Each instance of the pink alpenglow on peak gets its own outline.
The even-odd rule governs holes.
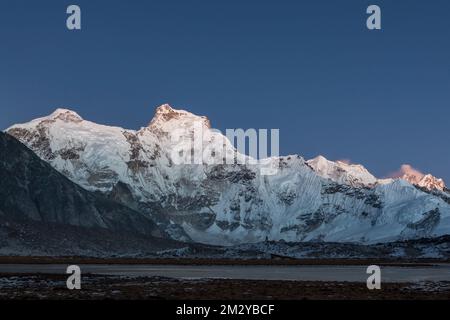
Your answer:
[[[206,127],[211,128],[210,122],[208,118],[204,116],[198,116],[184,110],[173,109],[169,104],[164,104],[156,108],[155,114],[148,127],[156,129],[163,129],[163,131],[170,130],[179,126],[186,127],[186,126],[190,127],[193,123],[198,122],[203,123]]]
[[[438,190],[443,191],[445,187],[445,182],[441,179],[437,178],[430,174],[425,174],[408,164],[403,164],[400,169],[400,170],[396,172],[391,175],[392,178],[397,178],[405,180],[414,185],[430,190]]]
[[[429,174],[424,174],[410,165],[406,164],[402,165],[400,169],[389,176],[388,179],[378,179],[374,176],[363,166],[359,164],[353,164],[348,160],[343,160],[331,161],[322,156],[317,157],[307,161],[307,164],[320,176],[331,180],[338,183],[347,184],[353,186],[360,186],[373,187],[377,185],[384,185],[392,183],[396,179],[402,179],[414,185],[430,190],[438,190],[443,191],[446,187],[444,181]]]

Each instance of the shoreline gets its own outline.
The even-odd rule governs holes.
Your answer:
[[[101,258],[79,257],[30,257],[8,256],[0,256],[0,264],[90,264],[94,265],[98,264],[117,265],[192,265],[205,266],[209,265],[228,266],[234,265],[243,266],[273,265],[284,266],[293,266],[297,265],[302,266],[330,266],[334,265],[351,266],[363,266],[367,265],[390,266],[394,266],[399,267],[404,266],[411,267],[430,266],[438,264],[450,263],[450,259],[309,259],[295,259],[282,257],[271,259],[232,259],[178,258]]]

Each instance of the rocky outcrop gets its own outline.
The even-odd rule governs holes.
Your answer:
[[[52,223],[89,228],[101,228],[117,232],[130,232],[154,236],[163,236],[153,221],[142,214],[116,202],[107,199],[103,196],[88,192],[68,179],[34,154],[34,153],[14,138],[8,134],[0,133],[0,174],[1,178],[0,191],[0,210],[5,218],[19,220],[31,220],[46,223]]]

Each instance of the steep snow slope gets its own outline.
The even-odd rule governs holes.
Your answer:
[[[116,200],[150,215],[160,222],[174,238],[186,239],[186,233],[192,240],[212,244],[225,244],[255,242],[267,239],[295,241],[352,241],[365,243],[441,235],[450,233],[450,207],[443,197],[422,191],[403,180],[378,180],[362,166],[330,161],[320,157],[306,162],[300,155],[266,159],[264,165],[278,169],[275,175],[261,175],[261,165],[221,164],[223,158],[230,156],[240,160],[249,160],[246,156],[238,153],[227,139],[212,129],[208,119],[164,105],[156,109],[155,116],[148,126],[137,131],[99,125],[85,120],[71,110],[58,109],[52,115],[9,128],[8,132],[26,144],[42,158],[75,182],[88,189],[103,192]],[[198,163],[195,155],[206,151],[214,161],[210,164]],[[200,128],[203,134],[193,142]]]
[[[371,174],[369,173],[367,169],[360,165],[350,164],[340,161],[335,162],[327,160],[324,156],[319,156],[306,162],[311,166],[317,174],[318,174],[322,177],[327,178],[339,183],[346,184],[356,187],[367,186],[372,186],[377,183],[378,180]]]

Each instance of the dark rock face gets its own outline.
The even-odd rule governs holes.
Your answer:
[[[15,128],[11,130],[10,134],[20,140],[30,144],[31,148],[35,150],[38,149],[40,150],[40,155],[43,159],[47,160],[51,160],[55,158],[55,157],[50,146],[50,141],[47,134],[47,128],[45,127],[46,121],[39,125],[36,132],[32,132],[19,128]]]
[[[0,212],[11,219],[25,219],[48,223],[55,223],[89,228],[96,227],[118,232],[132,232],[141,234],[157,236],[161,235],[155,223],[146,216],[123,205],[96,194],[89,192],[72,182],[38,157],[30,150],[14,138],[4,133],[0,133],[0,174],[1,178],[0,191]]]
[[[418,231],[429,231],[433,229],[439,222],[440,218],[440,214],[439,207],[435,209],[425,213],[420,221],[413,223],[408,224],[407,227],[410,229]]]
[[[113,188],[111,192],[108,194],[108,198],[109,198],[114,201],[125,205],[128,207],[133,209],[139,211],[138,205],[133,197],[128,185],[120,181],[113,187]]]
[[[25,219],[10,219],[0,215],[0,256],[75,256],[98,257],[115,257],[119,256],[136,257],[146,257],[155,255],[158,251],[173,250],[186,247],[186,244],[175,241],[132,232],[120,232],[98,227],[82,227],[56,223],[49,223]]]

